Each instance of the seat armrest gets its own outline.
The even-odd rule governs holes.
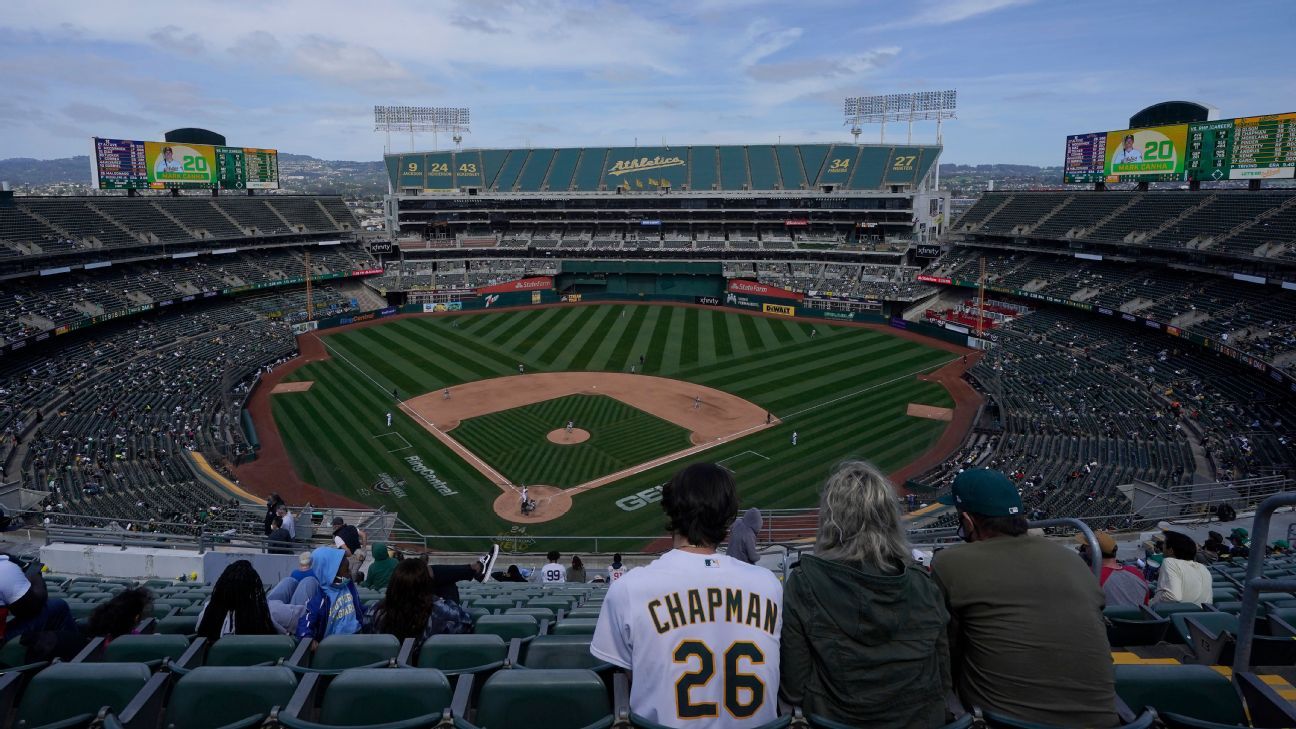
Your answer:
[[[151,729],[157,725],[161,716],[170,676],[165,673],[160,672],[154,674],[140,691],[125,707],[118,718],[125,729]]]
[[[70,661],[75,663],[90,662],[92,658],[96,660],[101,658],[104,647],[104,637],[95,637]]]
[[[149,617],[142,620],[138,623],[134,631],[136,634],[151,634],[156,632],[158,623],[157,619],[153,617]]]
[[[1234,674],[1235,684],[1241,692],[1254,727],[1296,727],[1296,708],[1253,672],[1238,672]]]
[[[1296,628],[1286,621],[1274,615],[1271,615],[1267,617],[1269,624],[1269,634],[1275,637],[1296,638]]]
[[[284,665],[290,666],[303,667],[307,666],[309,662],[311,644],[312,640],[309,638],[301,638],[297,645],[289,657],[285,660]]]
[[[16,705],[18,697],[28,674],[25,672],[12,670],[0,675],[0,717],[9,717],[14,715],[13,710]]]
[[[318,703],[317,698],[323,684],[320,674],[306,674],[301,677],[298,686],[287,704],[280,710],[280,714],[306,720],[310,716],[314,706]]]
[[[518,666],[520,662],[520,655],[523,642],[522,638],[514,638],[509,641],[508,651],[503,668],[512,668]]]
[[[629,722],[630,711],[629,698],[629,675],[622,670],[618,670],[612,675],[613,697],[613,714],[617,723]]]
[[[181,669],[192,669],[202,664],[202,661],[205,657],[208,645],[205,637],[196,637],[190,644],[188,648],[173,663]]]
[[[396,666],[410,666],[410,659],[412,655],[414,647],[414,638],[406,638],[401,643],[396,659]]]
[[[457,680],[451,704],[451,713],[454,718],[466,720],[470,702],[474,688],[474,674],[461,674]]]

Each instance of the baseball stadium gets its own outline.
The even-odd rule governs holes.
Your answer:
[[[1205,105],[1176,101],[1139,110],[1120,131],[1068,136],[1064,175],[1052,189],[990,190],[960,201],[940,183],[941,143],[819,142],[484,148],[383,153],[382,229],[366,230],[352,198],[280,191],[277,150],[229,146],[217,131],[176,128],[162,142],[93,138],[92,195],[25,195],[0,186],[0,523],[0,597],[8,624],[0,655],[0,727],[582,729],[589,727],[1296,727],[1296,552],[1296,327],[1296,187],[1296,115],[1242,108],[1231,121]],[[955,94],[901,95],[928,120],[951,119]],[[413,135],[412,107],[377,107],[376,124]],[[400,599],[417,602],[417,631],[399,624]],[[707,586],[713,570],[747,591]]]

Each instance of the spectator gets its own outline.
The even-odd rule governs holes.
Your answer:
[[[571,566],[567,573],[567,581],[574,583],[583,583],[587,582],[587,576],[583,566],[583,562],[580,557],[574,555],[571,562]]]
[[[631,671],[630,709],[650,721],[706,729],[745,729],[775,720],[777,709],[773,687],[779,686],[779,644],[782,621],[782,586],[771,572],[717,553],[738,508],[736,487],[730,472],[712,463],[695,463],[677,472],[662,488],[661,506],[667,517],[673,548],[650,564],[622,577],[609,587],[589,650],[595,657]],[[741,665],[745,681],[740,691],[728,680],[692,680],[711,670],[731,676],[734,664]],[[716,601],[741,592],[746,610],[722,609]]]
[[[7,616],[12,616],[4,626],[4,642],[32,634],[50,632],[71,634],[79,637],[79,629],[65,601],[58,598],[48,598],[45,584],[40,572],[41,565],[38,561],[29,566],[26,573],[6,555],[0,554],[0,622]],[[24,645],[30,645],[30,641],[24,640]]]
[[[951,686],[948,637],[949,616],[939,587],[924,568],[912,562],[892,484],[871,464],[853,460],[840,465],[826,483],[820,498],[814,556],[804,556],[785,583],[784,618],[781,641],[780,698],[814,715],[855,726],[884,727],[934,727],[946,723],[945,697]]]
[[[283,527],[287,530],[292,540],[296,541],[295,524],[295,519],[290,510],[286,505],[280,505],[277,510],[277,514],[282,520]]]
[[[1113,537],[1105,531],[1099,531],[1094,533],[1098,542],[1102,561],[1100,581],[1104,594],[1106,606],[1136,606],[1148,603],[1148,585],[1144,579],[1142,570],[1132,565],[1122,565],[1116,558],[1118,547]],[[1075,538],[1081,545],[1079,551],[1086,564],[1092,564],[1089,545],[1083,534],[1077,534]]]
[[[281,516],[276,515],[272,522],[272,530],[267,539],[267,550],[269,554],[285,555],[293,553],[292,538],[288,531],[283,525]]]
[[[1212,578],[1208,569],[1203,565],[1195,561],[1197,546],[1191,537],[1176,531],[1164,531],[1165,540],[1164,555],[1153,603],[1172,602],[1202,604],[1211,604],[1213,600]]]
[[[497,579],[502,582],[527,582],[527,579],[521,573],[517,565],[509,565],[504,575]]]
[[[559,563],[560,555],[559,551],[550,551],[547,555],[548,563],[541,568],[539,581],[543,584],[552,584],[563,583],[567,581],[566,572],[566,568]]]
[[[762,521],[759,509],[753,507],[748,509],[738,521],[732,527],[729,538],[728,555],[733,558],[751,564],[757,564],[760,556],[757,550],[757,540],[756,536],[760,529]]]
[[[1021,720],[1067,727],[1105,727],[1117,725],[1112,661],[1102,617],[1103,593],[1093,575],[1071,551],[1039,536],[1030,536],[1017,487],[1001,472],[988,469],[967,469],[955,477],[951,494],[941,500],[957,507],[960,536],[970,544],[942,550],[933,558],[932,573],[943,590],[950,615],[950,648],[954,687],[964,705],[998,712]]]
[[[365,587],[376,590],[382,590],[386,588],[393,572],[398,564],[398,560],[393,558],[388,549],[386,544],[382,542],[375,542],[371,547],[373,560],[368,568],[365,581],[361,584]]]
[[[1244,528],[1237,527],[1231,530],[1228,540],[1230,544],[1230,557],[1245,559],[1249,557],[1250,550],[1247,544],[1249,537],[1249,532]]]
[[[615,553],[612,562],[607,571],[607,582],[610,583],[617,581],[626,573],[627,569],[622,562],[622,555],[619,553]]]
[[[267,510],[264,519],[264,534],[268,536],[273,529],[273,520],[277,513],[278,507],[285,503],[278,493],[272,493],[266,504]]]
[[[364,614],[364,609],[351,577],[349,563],[344,550],[331,547],[319,547],[312,552],[312,572],[320,587],[319,592],[306,605],[306,610],[298,622],[295,633],[298,638],[311,637],[315,642],[335,634],[353,634],[359,632]]]
[[[290,573],[290,577],[299,581],[307,577],[313,577],[313,573],[311,569],[312,557],[310,551],[304,551],[299,554],[299,565],[297,569]]]
[[[355,526],[346,524],[341,516],[336,516],[332,521],[334,542],[334,546],[347,552],[349,559],[349,569],[351,574],[358,574],[365,560],[362,535]]]
[[[374,609],[373,620],[374,632],[395,635],[401,642],[410,637],[415,640],[414,649],[415,655],[430,636],[441,634],[468,633],[472,628],[472,616],[457,603],[443,599],[435,594],[432,575],[426,562],[419,559],[405,559],[397,563],[391,573],[385,597]]]
[[[121,635],[137,633],[139,624],[146,614],[150,612],[153,600],[152,594],[147,588],[139,587],[122,591],[108,601],[97,606],[92,612],[88,620],[88,633],[92,636],[105,638],[105,644]]]
[[[436,594],[443,599],[459,604],[461,601],[457,585],[458,582],[475,580],[481,582],[487,581],[493,576],[491,572],[499,555],[499,545],[492,543],[490,551],[477,559],[474,563],[465,565],[430,565],[429,569]]]
[[[286,633],[285,629],[273,621],[261,578],[248,560],[237,560],[229,564],[215,583],[210,600],[204,607],[197,620],[197,634],[213,642],[226,634],[247,635],[269,635]]]

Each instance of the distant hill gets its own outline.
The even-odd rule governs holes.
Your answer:
[[[382,161],[345,161],[323,160],[305,155],[279,153],[281,187],[284,191],[314,194],[340,194],[359,197],[381,196],[388,190]],[[53,194],[68,193],[88,186],[91,174],[89,156],[84,155],[50,160],[40,160],[29,158],[13,158],[0,160],[0,181],[7,181],[17,189],[27,192]]]

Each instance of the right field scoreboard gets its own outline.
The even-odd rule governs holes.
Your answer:
[[[1149,181],[1165,182],[1286,179],[1296,178],[1296,113],[1289,113],[1075,135],[1068,136],[1064,164],[1064,183]]]
[[[1188,125],[1187,170],[1188,179],[1204,181],[1217,180],[1290,179],[1296,176],[1296,113],[1192,123]]]

